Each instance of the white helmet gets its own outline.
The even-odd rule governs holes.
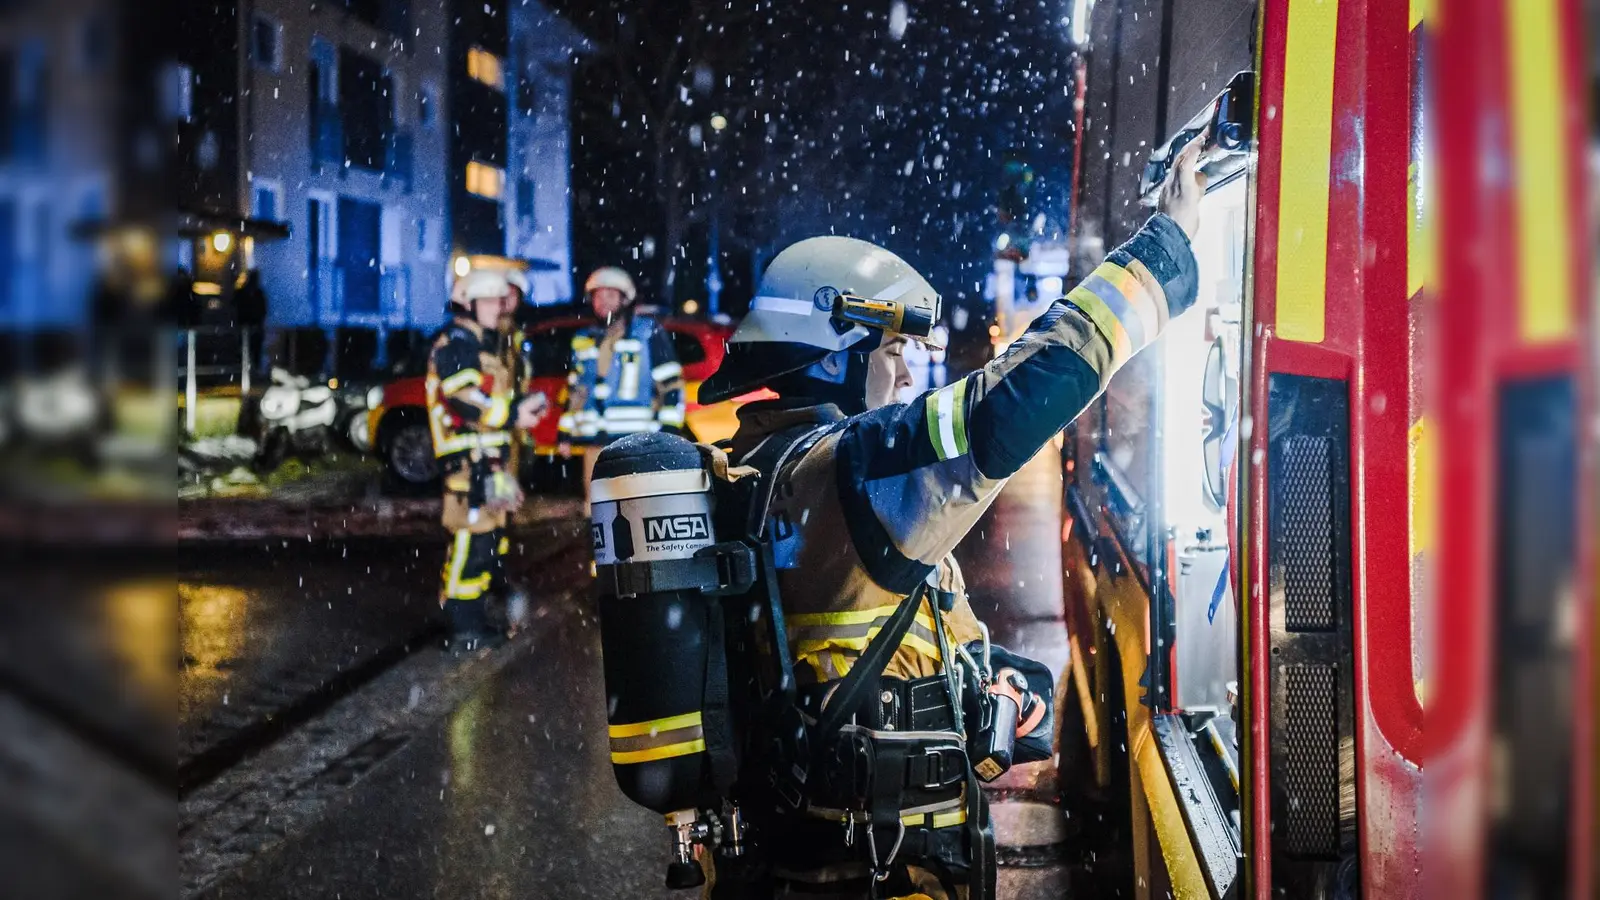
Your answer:
[[[620,292],[625,303],[632,303],[637,295],[637,290],[634,282],[629,273],[619,267],[607,266],[595,270],[586,281],[583,292],[586,296],[596,290],[603,288],[611,288]]]
[[[805,368],[828,354],[852,348],[881,331],[924,340],[939,317],[939,295],[925,278],[896,254],[871,243],[846,237],[826,236],[798,241],[777,255],[764,273],[749,312],[729,341],[729,352],[722,365],[700,388],[701,402],[714,402],[761,387],[767,380]]]
[[[450,296],[450,304],[464,314],[469,313],[474,303],[479,299],[503,297],[510,293],[511,285],[503,271],[488,269],[475,269],[455,281]]]
[[[506,268],[502,273],[509,286],[517,289],[520,293],[522,299],[526,300],[530,295],[530,283],[526,275],[522,270],[515,268]]]

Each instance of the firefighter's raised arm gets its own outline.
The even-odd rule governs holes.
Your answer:
[[[1203,184],[1196,171],[1197,143],[1185,147],[1161,192],[1160,211],[1065,297],[1053,303],[1005,353],[974,373],[901,406],[887,406],[852,419],[839,439],[840,491],[858,521],[869,514],[875,524],[859,527],[858,543],[888,543],[881,552],[931,564],[950,552],[973,526],[1000,486],[1097,397],[1117,370],[1137,352],[1154,341],[1170,319],[1188,309],[1196,300],[1198,272],[1189,239],[1197,228]]]

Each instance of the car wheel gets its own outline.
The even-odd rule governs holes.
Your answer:
[[[350,413],[342,431],[346,439],[355,450],[362,453],[371,452],[371,439],[368,418],[364,410]]]
[[[388,439],[385,449],[385,459],[390,470],[402,481],[411,485],[424,485],[439,478],[439,468],[434,453],[431,435],[423,422],[408,421],[401,424]]]

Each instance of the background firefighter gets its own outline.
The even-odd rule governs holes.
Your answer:
[[[561,451],[567,456],[577,447],[584,450],[583,481],[586,499],[598,451],[611,441],[626,434],[683,428],[685,420],[684,376],[669,334],[653,317],[636,308],[637,289],[629,273],[617,267],[604,267],[592,273],[585,283],[585,295],[598,322],[575,333],[571,344],[566,408],[560,420]]]
[[[457,282],[451,297],[452,320],[438,337],[430,354],[427,381],[428,412],[435,454],[440,460],[444,486],[442,522],[452,537],[442,576],[441,601],[449,620],[452,648],[469,649],[496,636],[490,629],[483,602],[498,577],[507,542],[502,530],[509,514],[519,506],[523,497],[509,463],[512,429],[530,429],[544,413],[545,400],[541,394],[522,395],[504,361],[501,322],[516,302],[515,290],[502,271],[472,271]]]

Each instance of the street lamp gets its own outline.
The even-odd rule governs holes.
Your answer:
[[[710,143],[712,156],[709,178],[711,188],[708,251],[708,265],[706,281],[706,308],[709,315],[715,316],[720,310],[720,295],[723,285],[720,267],[720,191],[717,185],[717,167],[721,160],[720,136],[729,123],[721,113],[711,115],[709,122],[713,132],[713,139]]]
[[[226,253],[231,245],[231,236],[228,232],[220,231],[213,235],[212,244],[216,252],[221,253]]]

